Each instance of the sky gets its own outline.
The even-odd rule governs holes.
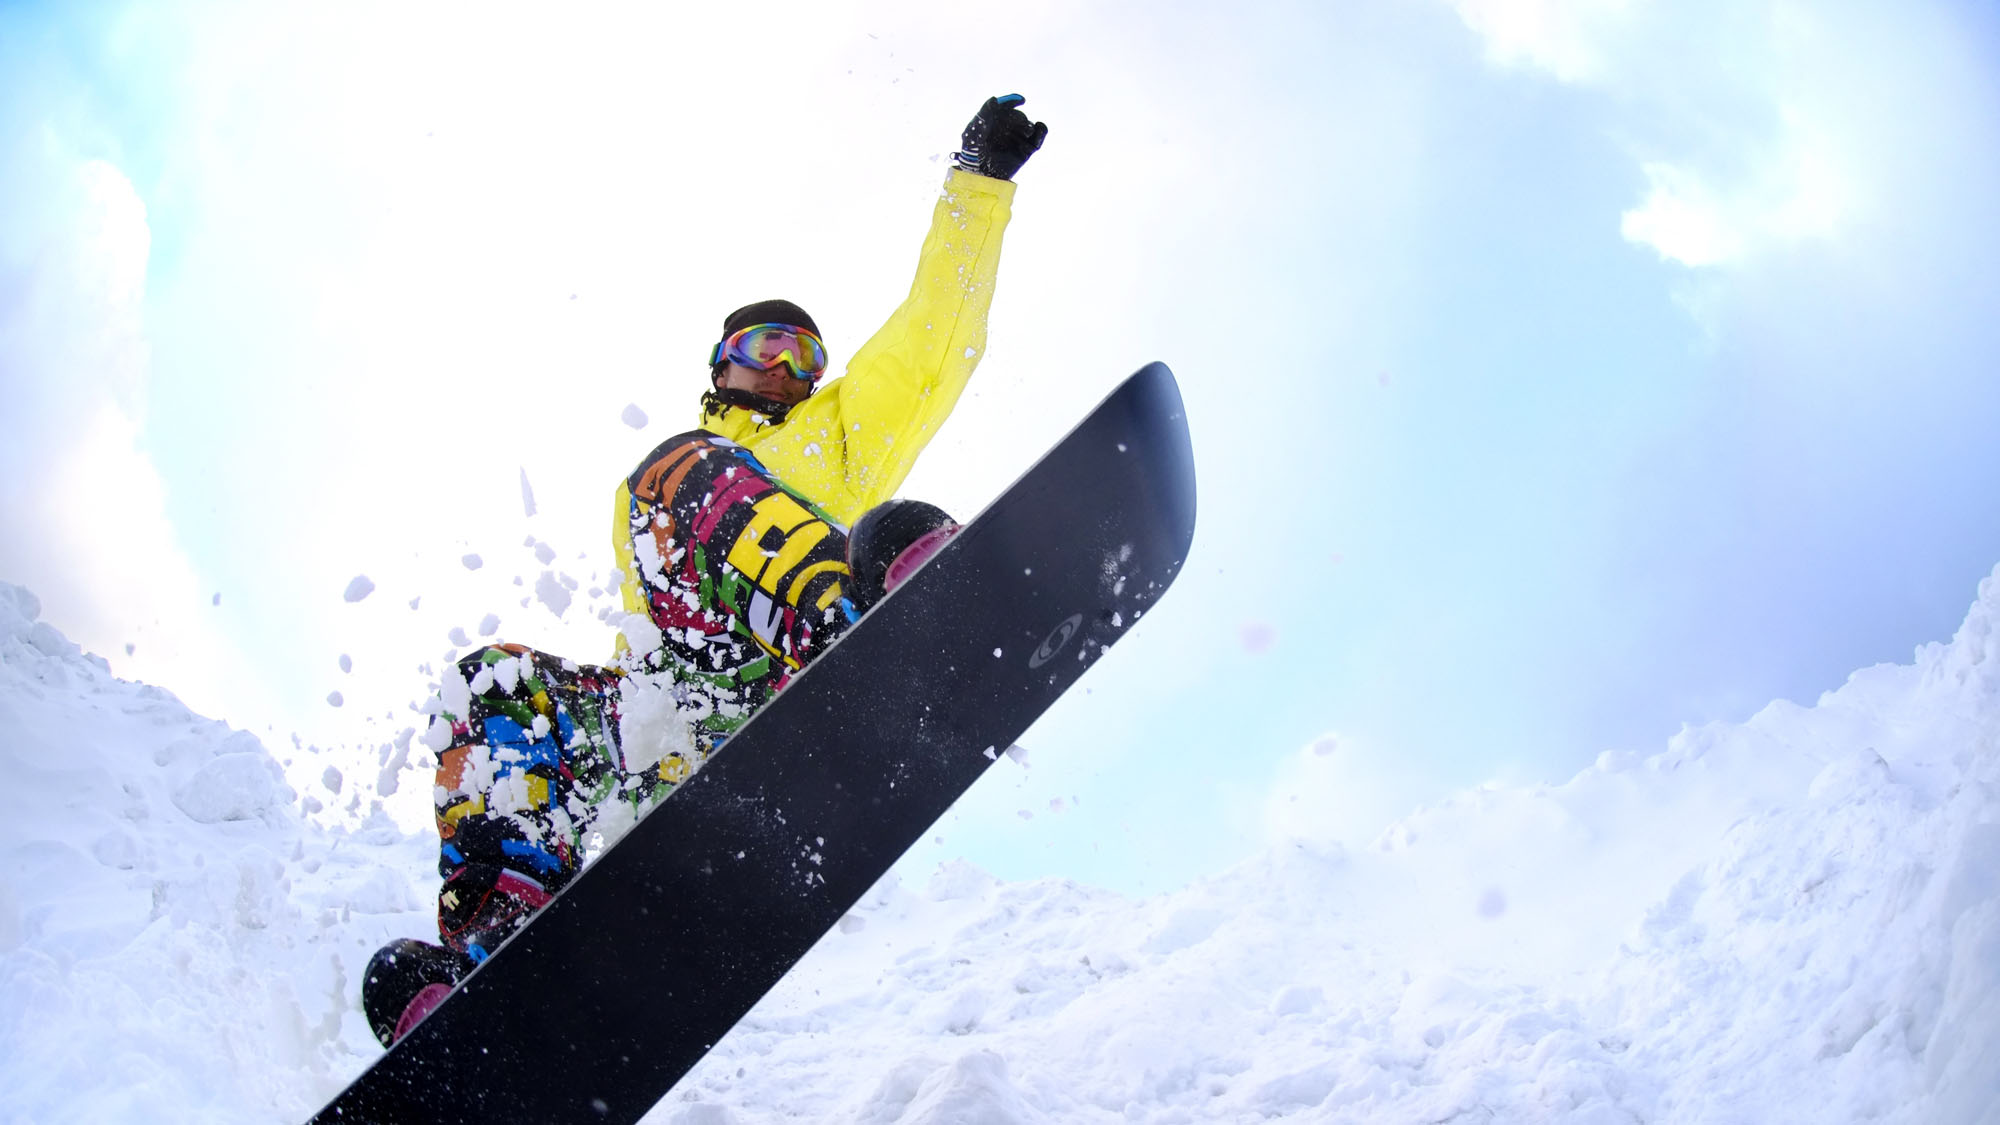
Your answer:
[[[917,866],[962,854],[1006,879],[1052,874],[1135,892],[1175,887],[1289,833],[1359,845],[1416,805],[1486,779],[1561,781],[1609,751],[1654,752],[1683,725],[1745,718],[1776,697],[1810,702],[1855,670],[1949,635],[1977,581],[2000,559],[2000,384],[1990,296],[2000,278],[2000,17],[1975,4],[1360,0],[1329,5],[1012,5],[1005,20],[911,4],[764,5],[688,13],[610,4],[558,18],[525,6],[6,5],[0,8],[0,411],[0,577],[35,590],[51,623],[129,675],[292,750],[294,775],[377,755],[407,727],[437,669],[496,615],[496,637],[593,660],[611,644],[589,592],[609,568],[612,487],[658,441],[693,424],[706,351],[729,308],[782,294],[812,310],[839,365],[901,298],[956,134],[986,95],[1019,90],[1051,135],[1022,173],[982,367],[904,493],[974,513],[1126,374],[1157,358],[1178,372],[1191,411],[1202,506],[1194,553],[1176,591],[912,854]],[[578,586],[560,618],[531,595],[544,569]],[[420,821],[423,785],[390,803]]]

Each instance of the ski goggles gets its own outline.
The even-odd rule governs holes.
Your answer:
[[[780,363],[788,364],[792,375],[803,380],[816,380],[826,369],[826,355],[824,344],[816,334],[806,329],[791,325],[767,323],[747,327],[734,333],[715,346],[711,354],[710,367],[728,361],[763,370],[775,369]]]

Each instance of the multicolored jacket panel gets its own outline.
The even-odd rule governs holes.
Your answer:
[[[662,634],[658,647],[634,661],[647,669],[670,672],[682,686],[682,710],[708,743],[732,732],[854,619],[842,585],[848,580],[844,532],[817,506],[768,472],[749,449],[706,431],[692,431],[662,442],[627,480],[631,565],[646,600],[643,610]]]

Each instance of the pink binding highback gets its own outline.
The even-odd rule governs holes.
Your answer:
[[[933,556],[961,529],[960,525],[953,524],[937,528],[921,536],[894,558],[887,569],[884,582],[884,593],[891,592]]]

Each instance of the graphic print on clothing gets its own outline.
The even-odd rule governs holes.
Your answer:
[[[591,835],[606,807],[624,803],[641,812],[694,768],[678,753],[640,768],[630,768],[621,756],[618,732],[620,673],[612,669],[576,664],[516,644],[485,646],[457,662],[458,681],[446,689],[440,722],[448,724],[450,744],[439,752],[434,799],[440,850],[439,932],[444,944],[482,960],[529,914],[560,890],[579,870]]]
[[[675,676],[683,710],[695,724],[698,745],[712,746],[744,724],[757,708],[850,625],[857,615],[847,596],[846,531],[822,510],[772,476],[746,447],[699,429],[670,438],[649,454],[628,480],[630,556],[647,614],[663,635],[661,648],[640,658],[639,667]]]
[[[440,847],[439,929],[443,943],[480,960],[575,876],[608,808],[627,808],[626,825],[685,781],[713,749],[851,623],[855,614],[844,592],[846,536],[822,511],[775,480],[746,448],[696,430],[659,445],[628,480],[632,558],[662,645],[651,653],[628,655],[620,668],[582,665],[518,645],[488,645],[457,662],[458,679],[443,692],[440,721],[449,726],[449,744],[440,752],[434,800]],[[645,751],[620,745],[620,693],[642,689],[650,674],[667,678],[675,717],[689,726],[687,750]]]

